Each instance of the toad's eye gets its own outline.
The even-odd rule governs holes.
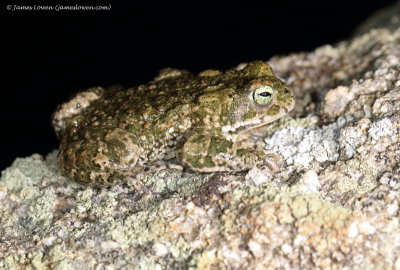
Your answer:
[[[253,93],[253,98],[255,103],[259,105],[265,105],[269,104],[272,100],[273,94],[274,94],[274,90],[271,86],[265,85],[264,85],[256,88]]]

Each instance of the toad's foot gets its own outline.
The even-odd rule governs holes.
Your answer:
[[[279,171],[280,169],[280,164],[282,160],[281,156],[275,153],[274,151],[270,150],[264,150],[265,156],[266,154],[265,162],[260,164],[256,165],[258,168],[263,169],[266,167],[267,167],[274,173]]]
[[[205,172],[213,172],[226,171],[237,172],[249,170],[255,166],[262,167],[268,166],[274,172],[279,170],[278,162],[280,161],[280,157],[271,151],[267,151],[263,149],[244,148],[242,144],[229,141],[222,136],[211,135],[206,132],[198,132],[188,137],[181,147],[177,149],[176,154],[178,160],[192,169],[196,171]]]
[[[142,181],[146,176],[157,174],[167,170],[181,172],[183,171],[183,167],[179,164],[167,163],[164,161],[157,161],[142,167],[137,167],[134,173],[132,173],[129,177],[129,179],[133,180],[133,182],[138,181]]]

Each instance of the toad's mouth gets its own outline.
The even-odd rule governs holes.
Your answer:
[[[253,118],[244,120],[245,121],[237,121],[235,124],[231,125],[226,125],[222,127],[222,132],[228,136],[238,135],[238,134],[246,132],[250,130],[258,128],[266,125],[282,117],[287,114],[289,110],[285,108],[282,108],[277,114],[270,116],[272,115],[266,115],[262,117]]]

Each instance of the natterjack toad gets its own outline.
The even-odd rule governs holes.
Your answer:
[[[178,162],[196,171],[203,172],[232,171],[242,171],[250,169],[255,166],[269,163],[268,153],[261,149],[250,148],[248,143],[250,130],[263,126],[285,115],[294,107],[295,101],[294,95],[285,83],[274,76],[271,67],[263,62],[258,61],[247,64],[244,68],[224,71],[206,70],[195,76],[186,71],[165,68],[153,82],[124,90],[115,88],[105,90],[101,87],[91,88],[77,94],[69,101],[59,106],[53,117],[53,125],[60,141],[59,163],[64,174],[80,182],[97,185],[109,185],[133,175],[141,168],[151,165],[158,161],[176,158]]]

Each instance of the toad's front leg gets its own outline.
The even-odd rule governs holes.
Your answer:
[[[280,169],[276,162],[279,160],[279,156],[271,152],[266,151],[262,149],[255,149],[245,148],[242,144],[231,142],[221,135],[212,135],[204,131],[200,131],[189,136],[176,151],[177,160],[196,171],[205,172],[210,172],[229,171],[236,172],[249,170],[255,166],[262,166],[266,165],[274,171]]]
[[[66,140],[61,143],[60,150],[58,157],[59,163],[64,174],[65,175],[85,184],[100,185],[110,185],[122,179],[131,174],[136,164],[141,151],[141,148],[135,135],[132,133],[122,129],[113,127],[105,127],[97,126],[95,127],[88,127],[81,131],[80,139],[76,140]]]

